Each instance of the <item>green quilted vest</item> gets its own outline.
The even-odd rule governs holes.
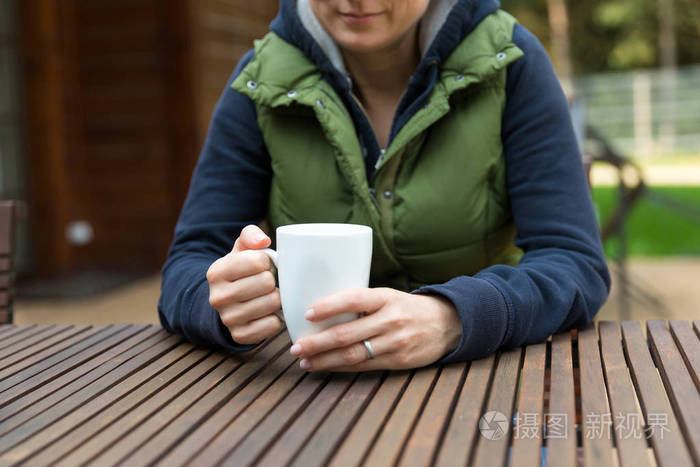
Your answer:
[[[501,133],[501,119],[505,101],[506,66],[524,54],[511,40],[515,18],[499,10],[485,18],[456,48],[440,66],[439,78],[426,105],[405,124],[391,142],[371,179],[367,180],[361,147],[350,114],[338,95],[301,51],[272,32],[254,42],[255,54],[232,84],[232,88],[248,96],[256,103],[258,123],[271,158],[273,174],[269,197],[268,220],[272,228],[293,223],[322,222],[342,222],[369,225],[374,229],[371,286],[386,286],[408,291],[425,284],[441,283],[460,275],[471,275],[494,263],[517,264],[523,252],[513,244],[515,229],[508,201]]]

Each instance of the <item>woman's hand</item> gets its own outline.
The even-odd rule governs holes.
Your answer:
[[[258,226],[250,225],[244,228],[237,239],[231,252],[213,263],[208,270],[206,275],[210,288],[209,302],[218,312],[222,322],[228,329],[235,342],[242,344],[253,344],[273,335],[281,329],[281,319],[274,313],[281,308],[280,296],[271,267],[271,262],[267,255],[255,250],[267,247],[272,241]]]
[[[359,288],[333,294],[316,302],[306,314],[306,319],[316,322],[341,313],[350,312],[354,313],[365,312],[365,316],[355,320],[337,325],[318,333],[298,339],[290,350],[292,354],[301,358],[300,366],[310,371],[324,370],[329,371],[365,371],[379,369],[404,369],[420,367],[434,362],[456,348],[461,340],[461,322],[455,308],[449,300],[440,296],[411,294],[388,288]],[[368,353],[363,343],[365,339],[369,340],[376,357],[368,361]]]

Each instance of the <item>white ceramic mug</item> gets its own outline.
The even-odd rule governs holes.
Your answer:
[[[277,268],[283,313],[287,328],[293,343],[304,336],[316,333],[335,325],[355,319],[360,315],[356,313],[344,313],[319,322],[310,322],[304,318],[304,314],[315,301],[323,297],[348,288],[368,286],[372,253],[372,228],[363,225],[336,223],[310,223],[280,226],[276,230],[277,251],[268,248],[260,250],[269,256]]]

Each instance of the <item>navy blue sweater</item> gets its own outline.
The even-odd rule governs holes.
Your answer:
[[[457,348],[437,361],[443,363],[466,361],[486,356],[495,351],[545,340],[551,334],[590,323],[609,293],[610,280],[580,156],[568,110],[568,106],[548,56],[537,39],[523,27],[516,24],[513,40],[525,55],[507,67],[506,104],[501,121],[508,191],[517,232],[515,243],[525,252],[518,266],[493,265],[472,276],[458,276],[445,283],[422,287],[412,293],[440,294],[453,302],[462,323],[462,338]],[[217,104],[163,270],[162,292],[158,305],[160,322],[168,331],[180,333],[193,343],[236,352],[250,350],[256,346],[235,343],[208,301],[209,289],[205,274],[211,263],[230,251],[243,226],[265,219],[272,173],[270,159],[257,124],[255,105],[249,98],[229,88],[232,81],[253,55],[252,49],[238,63]],[[483,17],[499,7],[497,0],[460,0],[451,12],[410,81],[393,121],[391,139],[430,93],[436,79],[435,64],[443,60]],[[370,175],[380,149],[367,119],[349,97],[348,83],[332,65],[298,19],[292,0],[282,0],[279,14],[271,24],[271,29],[304,51],[343,98],[354,119],[358,136],[367,150],[367,170]]]

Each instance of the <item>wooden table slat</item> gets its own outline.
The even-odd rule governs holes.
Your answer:
[[[315,373],[306,375],[302,381],[261,421],[231,452],[227,453],[226,460],[233,465],[247,466],[255,462],[278,437],[299,415],[322,389],[328,380],[326,375]]]
[[[297,456],[292,464],[300,467],[317,466],[324,466],[328,464],[328,460],[343,441],[346,433],[352,428],[354,422],[362,412],[381,383],[384,372],[375,371],[373,372],[363,372],[359,374],[357,379],[343,396],[330,414],[319,427]]]
[[[429,396],[440,370],[440,367],[429,367],[422,371],[415,371],[396,407],[389,417],[378,438],[371,448],[366,462],[370,465],[392,465],[399,460],[403,447],[408,440]]]
[[[28,342],[33,342],[38,334],[40,340],[44,336],[53,334],[69,327],[68,324],[60,327],[56,325],[49,325],[47,326],[32,326],[21,329],[12,336],[0,341],[0,352],[4,356],[12,352],[16,345],[18,345],[20,349],[26,347]]]
[[[653,361],[639,322],[635,321],[623,321],[621,325],[623,341],[629,360],[631,374],[643,413],[645,417],[646,429],[649,428],[650,415],[663,414],[666,418],[666,427],[670,430],[656,429],[645,433],[651,440],[657,464],[663,467],[675,467],[692,465],[690,454],[686,446],[673,410],[664,389],[662,381]]]
[[[578,331],[578,353],[580,377],[581,395],[582,439],[583,443],[584,465],[588,467],[613,465],[612,418],[602,369],[597,332],[593,323]]]
[[[601,346],[601,354],[609,395],[611,410],[611,420],[621,467],[642,467],[646,465],[651,465],[647,450],[647,441],[644,435],[644,421],[642,412],[637,403],[636,396],[626,363],[622,347],[618,322],[602,321],[598,323]]]
[[[473,457],[479,436],[478,423],[487,400],[489,384],[496,369],[496,354],[492,354],[487,357],[470,362],[466,378],[458,397],[456,406],[448,426],[447,431],[441,445],[436,462],[438,466],[445,467],[457,464],[464,465]]]
[[[86,442],[57,465],[81,465],[89,461],[91,465],[105,465],[112,464],[118,459],[126,456],[134,446],[138,445],[158,431],[158,428],[166,425],[191,404],[229,375],[241,363],[227,358],[225,354],[217,353],[211,355],[189,371],[186,377],[173,382],[166,389],[167,395],[150,399],[140,406],[131,417],[124,417]]]
[[[80,334],[70,339],[69,344],[73,344],[55,353],[48,352],[48,355],[37,354],[21,363],[17,368],[10,367],[4,372],[3,379],[0,379],[0,393],[3,393],[20,384],[32,385],[31,380],[41,374],[49,368],[69,358],[76,353],[75,346],[80,346],[82,342],[85,342],[85,337],[89,338],[94,333],[89,331],[89,334]],[[97,328],[95,333],[99,333],[101,329]],[[6,375],[11,374],[11,376]]]
[[[242,442],[234,443],[223,450],[206,450],[202,453],[196,455],[196,462],[206,466],[218,462],[225,456],[235,456],[239,465],[245,465],[253,461],[275,437],[277,433],[283,430],[297,412],[301,411],[311,397],[320,390],[326,378],[312,375],[302,375],[305,378],[284,397],[285,404],[278,404],[248,435]],[[205,434],[200,431],[196,432],[195,441]],[[291,367],[295,370],[288,369],[286,375],[291,371],[295,371],[300,375],[302,370]],[[161,460],[161,465],[173,465],[165,462],[165,458]],[[283,350],[287,350],[289,343],[288,338]],[[217,423],[218,428],[223,424],[220,418]],[[187,448],[185,452],[192,454]],[[187,438],[182,441],[186,442]]]
[[[290,426],[268,449],[256,465],[271,467],[276,467],[280,465],[289,465],[297,454],[304,446],[325,418],[340,400],[357,377],[357,373],[338,373],[330,380],[308,406],[304,412],[297,417]],[[233,457],[227,460],[223,465],[238,466],[237,458]]]
[[[7,345],[9,339],[13,339],[17,336],[23,334],[30,335],[29,332],[41,332],[42,328],[46,329],[55,325],[45,325],[39,326],[35,324],[29,324],[25,325],[6,325],[9,329],[0,336],[0,347],[3,347]]]
[[[185,387],[191,384],[223,360],[223,356],[209,359],[210,351],[203,349],[195,349],[144,383],[138,390],[129,393],[101,411],[98,416],[91,417],[72,431],[70,435],[33,458],[32,462],[40,464],[48,464],[57,459],[62,459],[57,465],[81,465],[75,461],[77,457],[89,459],[100,452],[99,448],[89,453],[85,445],[97,432],[101,435],[118,433],[123,434],[146,418],[160,406],[166,403],[179,393]],[[72,458],[62,458],[71,452]]]
[[[481,466],[504,465],[506,461],[508,446],[512,432],[513,411],[516,393],[518,385],[523,348],[516,348],[505,351],[499,351],[496,369],[489,393],[488,401],[482,412],[484,417],[493,410],[505,416],[506,422],[505,432],[483,430],[477,440],[474,465]],[[493,423],[489,428],[494,428]],[[487,436],[493,436],[490,440]]]
[[[134,450],[134,445],[124,450],[130,454],[118,462],[134,467],[149,465],[155,462],[200,424],[204,422],[214,411],[232,397],[236,395],[259,375],[264,369],[269,361],[275,359],[291,345],[287,333],[280,333],[273,339],[266,341],[264,346],[256,347],[255,351],[244,358],[239,356],[233,357],[238,363],[229,375],[204,394],[160,430],[147,438],[147,442]],[[105,452],[96,462],[100,464],[99,459],[110,462],[115,456],[107,457]]]
[[[26,325],[22,326],[18,326],[10,324],[0,324],[0,343],[2,343],[2,340],[16,332],[21,332],[24,330],[21,328],[26,328]]]
[[[386,375],[366,407],[345,438],[344,442],[330,460],[330,467],[342,467],[352,465],[359,465],[366,455],[373,442],[379,435],[383,426],[395,407],[406,388],[412,374],[410,370],[393,371]]]
[[[106,351],[109,347],[108,343],[114,345],[120,341],[116,340],[121,337],[125,339],[139,330],[143,330],[145,326],[140,327],[124,325],[108,326],[101,328],[95,328],[95,332],[85,336],[85,338],[62,351],[36,363],[31,372],[36,372],[32,378],[23,384],[14,386],[2,392],[2,401],[0,407],[7,405],[22,395],[32,392],[39,386],[45,385],[49,381],[74,368],[83,364],[88,360],[96,357],[95,351]],[[51,364],[62,357],[66,357],[55,365]]]
[[[28,357],[35,356],[34,363],[42,360],[41,356],[36,356],[45,349],[49,353],[43,353],[44,356],[49,356],[68,347],[75,345],[72,341],[63,345],[53,346],[58,343],[62,343],[71,337],[84,332],[91,328],[90,326],[77,326],[66,330],[62,333],[53,336],[43,341],[0,360],[0,369],[4,369]],[[97,328],[92,328],[92,331],[86,333],[81,336],[84,339],[102,331],[107,327],[102,326]],[[51,350],[56,350],[52,354]],[[52,347],[52,349],[47,348]]]
[[[59,344],[54,348],[47,349],[47,351],[36,354],[0,372],[2,379],[0,379],[0,393],[4,393],[14,387],[22,383],[25,383],[35,378],[47,369],[71,357],[76,351],[75,346],[81,346],[81,342],[89,341],[90,337],[101,332],[102,328],[95,328],[94,330],[90,330],[85,333],[81,333]],[[0,406],[9,400],[9,395],[7,400],[3,396],[3,401]],[[34,383],[27,383],[28,387]]]
[[[670,320],[669,323],[672,335],[684,360],[697,389],[700,391],[700,337],[694,333],[688,321],[678,320]]]
[[[80,326],[72,327],[43,341],[16,353],[5,359],[0,364],[0,379],[4,379],[24,369],[32,366],[64,350],[69,349],[77,343],[92,335],[101,331],[104,327],[92,328],[89,326]]]
[[[13,345],[0,350],[0,370],[1,370],[26,357],[34,354],[50,346],[67,338],[76,333],[81,332],[89,328],[89,326],[60,325],[16,343]],[[6,377],[0,374],[0,378]]]
[[[441,438],[451,417],[453,408],[462,385],[466,377],[467,364],[461,363],[444,366],[427,403],[401,455],[400,466],[418,466],[429,465],[437,454]]]
[[[517,422],[514,429],[512,451],[509,464],[514,466],[527,465],[540,465],[541,449],[543,438],[544,387],[547,343],[527,346],[521,376],[521,381],[517,404]]]
[[[277,359],[267,366],[256,380],[260,380],[260,384],[254,386],[249,385],[243,390],[249,393],[242,398],[236,397],[231,399],[214,414],[189,435],[175,448],[159,461],[158,465],[170,467],[187,463],[196,463],[200,465],[216,465],[226,457],[227,453],[235,449],[239,443],[292,389],[307,373],[298,366],[298,360],[286,351]],[[279,375],[280,369],[284,372]]]
[[[687,441],[691,455],[696,464],[700,465],[700,393],[694,385],[692,379],[680,353],[677,348],[665,321],[657,320],[647,321],[647,334],[651,343],[651,348],[659,365],[658,369],[663,381],[671,403],[676,410],[676,414],[683,433]]]
[[[64,422],[69,417],[73,421],[83,420],[91,415],[85,404],[86,399],[92,402],[91,409],[96,409],[93,401],[99,400],[100,404],[110,403],[115,398],[131,389],[144,380],[143,376],[155,370],[164,362],[158,359],[164,355],[171,357],[190,348],[190,344],[181,344],[183,338],[173,335],[157,343],[140,354],[118,366],[109,373],[61,401],[0,438],[0,462],[19,462],[28,457],[33,453],[55,441],[64,432],[56,430],[46,430],[56,422]],[[168,354],[173,349],[174,353]]]
[[[549,467],[573,467],[576,463],[576,453],[577,449],[575,387],[572,345],[574,345],[571,332],[563,332],[552,336],[551,347],[550,378],[550,391],[545,426],[546,462]]]
[[[17,385],[2,394],[10,403],[0,409],[0,435],[38,414],[102,376],[121,363],[117,360],[111,360],[116,356],[123,353],[122,358],[129,358],[151,346],[149,339],[153,339],[153,343],[167,338],[166,332],[152,326],[150,329],[94,357],[84,364],[56,377],[50,370],[38,374],[47,378],[37,378],[38,385],[34,386],[34,378],[31,385],[26,385],[31,391],[26,391],[25,384]],[[61,367],[57,365],[49,369],[61,371]],[[71,358],[62,361],[70,366]]]

